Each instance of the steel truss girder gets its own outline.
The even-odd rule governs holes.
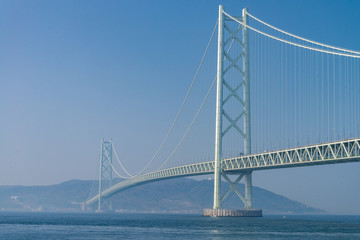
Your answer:
[[[307,166],[353,162],[360,162],[360,138],[320,144],[295,148],[249,155],[226,159],[222,160],[222,173],[246,173],[250,171],[281,168],[300,167]],[[145,174],[125,180],[110,187],[102,192],[102,197],[106,197],[118,192],[132,187],[150,182],[164,180],[171,178],[210,174],[214,173],[215,161],[204,162],[169,168]],[[99,198],[99,194],[86,202],[86,205],[90,205],[96,202]]]
[[[249,169],[256,170],[273,168],[290,167],[335,163],[353,161],[358,161],[360,154],[360,150],[359,139],[352,139],[343,141],[322,144],[276,151],[232,158],[223,160],[222,162],[224,171],[235,171],[243,169]]]

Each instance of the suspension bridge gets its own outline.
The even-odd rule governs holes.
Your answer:
[[[99,184],[98,193],[84,203],[84,208],[98,203],[98,210],[112,209],[110,197],[118,192],[146,183],[180,177],[214,174],[214,190],[213,209],[204,209],[204,216],[262,216],[261,210],[252,209],[252,172],[260,170],[297,167],[354,162],[360,161],[360,52],[317,42],[287,32],[271,25],[250,14],[247,9],[243,9],[241,16],[232,16],[220,5],[218,18],[194,78],[177,114],[166,135],[154,155],[138,174],[131,174],[117,155],[112,140],[106,141],[102,139],[101,146]],[[216,84],[215,145],[215,156],[212,160],[180,164],[173,159],[199,117]],[[218,37],[216,55],[216,74],[212,77],[207,77],[209,86],[199,107],[185,132],[174,147],[154,171],[150,169],[171,136],[192,90],[200,74],[211,47],[216,30]],[[244,204],[244,210],[234,210],[222,209],[221,206],[231,192],[235,193]],[[221,178],[229,183],[230,187],[221,197]],[[236,186],[243,178],[245,183],[245,192],[241,193]],[[113,172],[124,180],[113,185]],[[116,170],[113,154],[116,158],[121,170]]]

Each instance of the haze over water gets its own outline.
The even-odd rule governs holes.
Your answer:
[[[323,240],[360,239],[360,216],[286,216],[266,216],[262,218],[212,218],[195,215],[151,214],[89,214],[53,213],[12,213],[0,212],[0,235],[2,239],[119,239],[154,239],[158,240],[169,239],[252,239],[256,240],[271,239],[309,239]]]

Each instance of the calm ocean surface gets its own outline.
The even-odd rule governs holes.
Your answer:
[[[281,216],[266,216],[262,218],[212,218],[195,215],[165,214],[114,214],[66,213],[20,213],[0,212],[0,239],[7,239],[155,239],[159,240],[166,239],[262,239],[338,239],[360,239],[360,216],[289,216],[285,219]]]

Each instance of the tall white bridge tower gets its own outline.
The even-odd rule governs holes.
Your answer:
[[[222,171],[222,149],[223,137],[233,128],[243,139],[243,155],[251,155],[251,152],[250,90],[249,48],[249,38],[247,26],[248,21],[247,8],[242,9],[242,16],[235,19],[244,23],[235,29],[231,28],[228,23],[234,20],[225,15],[222,5],[219,5],[218,33],[217,79],[216,114],[215,152],[214,187],[214,196],[213,209],[204,209],[204,215],[209,216],[225,216],[246,215],[262,216],[261,210],[252,210],[252,172],[241,173],[233,183],[226,173]],[[234,191],[237,195],[244,203],[244,210],[231,210],[221,209],[222,202],[225,200],[231,191]],[[232,98],[242,110],[239,114],[233,116],[224,107]],[[239,81],[232,85],[225,79],[231,70],[237,71],[240,75]],[[221,197],[221,181],[222,177],[229,183],[230,187],[225,194]],[[245,178],[245,197],[240,193],[236,187],[242,178]],[[237,51],[231,55],[225,50],[227,46],[232,47],[233,43],[240,46],[241,51]],[[223,120],[224,116],[229,124],[225,127]],[[227,88],[227,96],[224,95],[224,88]]]

